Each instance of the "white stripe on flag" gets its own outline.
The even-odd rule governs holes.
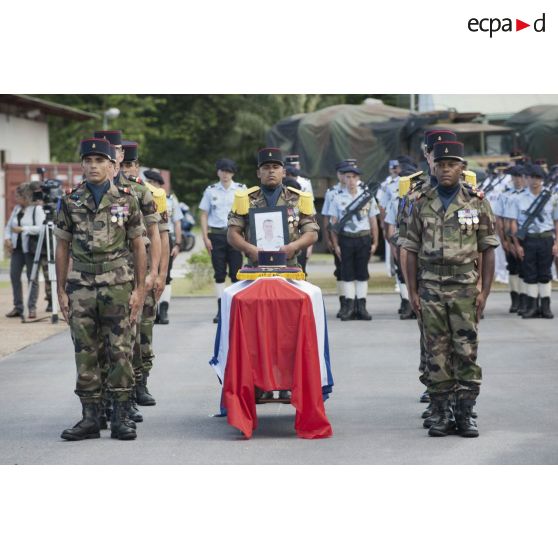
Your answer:
[[[225,289],[221,301],[221,322],[219,332],[219,341],[217,355],[217,359],[212,359],[211,366],[219,378],[223,382],[228,355],[229,347],[230,313],[233,299],[236,294],[254,284],[259,279],[267,280],[269,278],[260,278],[253,280],[240,281]],[[280,279],[286,281],[306,294],[311,299],[316,327],[316,332],[319,355],[321,382],[322,386],[328,386],[327,366],[325,359],[325,349],[326,319],[322,293],[320,288],[306,281],[294,280],[287,280],[277,276],[274,280]]]

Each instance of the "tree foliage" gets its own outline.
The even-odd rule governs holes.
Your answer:
[[[311,112],[331,105],[362,102],[366,97],[374,96],[395,105],[405,102],[400,96],[368,94],[358,95],[283,94],[271,95],[214,94],[202,95],[151,95],[147,94],[75,95],[40,95],[45,99],[97,114],[99,119],[83,122],[64,121],[54,117],[50,123],[52,161],[67,162],[78,160],[79,139],[91,136],[93,131],[102,127],[103,112],[112,107],[118,107],[121,116],[109,122],[109,128],[123,130],[125,139],[137,141],[140,146],[141,163],[145,166],[170,169],[173,187],[179,197],[191,204],[197,204],[206,185],[215,180],[215,161],[222,157],[233,158],[240,168],[236,180],[252,185],[255,180],[255,157],[258,149],[263,146],[267,130],[280,119],[295,114]]]

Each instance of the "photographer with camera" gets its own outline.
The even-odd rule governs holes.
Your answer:
[[[6,251],[11,255],[10,268],[10,277],[12,285],[14,308],[5,316],[10,317],[24,317],[24,308],[21,277],[24,266],[26,270],[26,274],[29,282],[30,293],[28,305],[28,316],[31,320],[36,318],[36,305],[38,294],[38,281],[31,281],[31,274],[36,240],[45,219],[45,214],[43,208],[33,202],[33,191],[30,183],[23,183],[16,188],[16,204],[5,228],[4,234]]]
[[[31,182],[30,186],[32,191],[32,202],[38,206],[41,206],[45,214],[45,221],[42,225],[52,220],[52,212],[56,204],[58,198],[62,193],[60,182],[56,180]],[[45,240],[51,242],[51,255],[53,252],[53,247],[51,239],[45,238],[41,244],[40,251],[40,258],[38,267],[43,273],[45,289],[45,299],[47,302],[46,313],[52,312],[52,286],[48,271],[48,267],[47,246]],[[33,241],[29,251],[37,258],[36,250],[39,237],[33,237]],[[32,279],[38,284],[38,280],[36,275]]]

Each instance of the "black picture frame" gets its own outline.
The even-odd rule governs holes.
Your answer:
[[[255,246],[258,246],[257,239],[257,235],[259,228],[259,224],[263,222],[266,214],[269,214],[271,219],[275,222],[280,219],[282,226],[283,245],[289,244],[289,235],[287,209],[287,206],[276,206],[278,207],[249,208],[250,243]]]

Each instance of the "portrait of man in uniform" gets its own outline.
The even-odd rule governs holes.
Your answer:
[[[268,251],[279,251],[287,242],[288,237],[287,218],[284,206],[275,208],[251,208],[250,211],[252,244],[256,245],[259,250]]]

